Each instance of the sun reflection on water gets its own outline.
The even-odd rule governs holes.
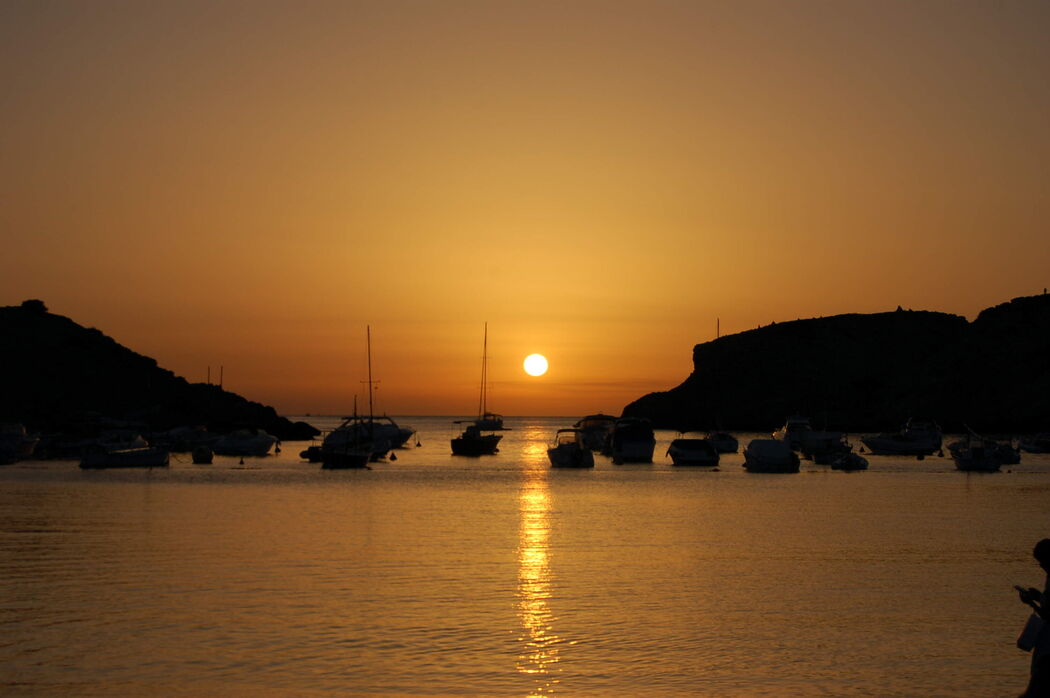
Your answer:
[[[548,557],[550,525],[550,500],[546,469],[533,468],[526,472],[527,479],[523,485],[520,494],[518,606],[523,632],[520,638],[522,644],[517,665],[517,672],[535,676],[535,685],[530,695],[543,696],[552,694],[558,682],[553,676],[559,657],[559,645],[561,640],[553,630],[554,617],[549,605],[551,594],[551,571]]]

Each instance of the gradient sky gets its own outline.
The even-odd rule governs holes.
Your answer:
[[[483,322],[489,322],[491,408],[506,414],[567,415],[614,411],[646,392],[670,388],[690,373],[692,344],[728,333],[801,317],[913,307],[973,316],[982,308],[1050,286],[1050,2],[935,1],[551,2],[63,2],[8,0],[0,4],[0,231],[0,305],[40,297],[53,311],[100,330],[195,382],[225,366],[225,387],[289,413],[348,411],[364,377],[365,325],[371,323],[379,408],[393,414],[469,414],[476,410]],[[520,361],[532,351],[548,355],[552,370],[541,379],[525,376]]]

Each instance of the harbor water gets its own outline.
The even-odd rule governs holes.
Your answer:
[[[1021,463],[994,474],[958,473],[950,458],[869,457],[870,470],[847,473],[804,462],[799,474],[763,475],[744,472],[741,454],[724,455],[718,470],[674,467],[664,453],[673,432],[660,432],[653,465],[616,465],[600,455],[593,470],[551,470],[545,451],[557,427],[570,426],[573,418],[509,418],[499,454],[475,458],[450,455],[451,418],[397,418],[419,431],[406,448],[368,470],[327,471],[298,457],[308,443],[284,443],[280,454],[257,458],[215,457],[213,465],[193,465],[188,455],[174,456],[168,469],[83,471],[72,461],[30,461],[0,468],[0,693],[7,695],[688,695],[1016,696],[1026,684],[1029,658],[1013,644],[1028,615],[1012,586],[1042,586],[1043,576],[1029,554],[1035,541],[1050,536],[1050,456],[1025,454]],[[322,428],[334,420],[305,417]]]

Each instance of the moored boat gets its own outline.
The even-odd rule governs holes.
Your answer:
[[[453,455],[473,456],[492,455],[498,452],[498,446],[503,435],[493,433],[485,434],[474,420],[458,420],[453,424],[469,424],[458,437],[451,438],[451,449]]]
[[[617,420],[608,438],[607,452],[615,464],[634,463],[651,463],[655,446],[655,436],[649,420],[640,418],[622,418]]]
[[[800,469],[800,461],[798,456],[792,449],[788,440],[782,439],[754,439],[745,447],[743,467],[750,472],[765,473],[797,473]]]
[[[487,410],[487,323],[485,323],[483,346],[483,352],[478,417],[472,420],[456,420],[453,425],[464,424],[468,425],[459,436],[451,439],[450,444],[453,455],[474,456],[497,454],[502,435],[491,433],[481,433],[485,431],[503,430],[503,417]]]
[[[213,452],[218,455],[241,456],[266,456],[277,442],[277,438],[262,429],[246,428],[233,431],[217,439],[212,447]]]
[[[687,438],[683,436],[672,440],[667,450],[667,454],[676,466],[691,466],[714,467],[719,464],[719,451],[708,438]]]
[[[781,427],[772,434],[772,439],[785,441],[793,450],[800,450],[804,441],[808,436],[812,430],[810,421],[807,417],[795,415],[787,418],[785,425]]]
[[[577,440],[583,447],[593,451],[600,451],[604,446],[608,437],[615,425],[617,418],[610,415],[599,413],[586,416],[577,421],[574,426],[577,431]]]
[[[953,442],[948,445],[948,449],[955,463],[958,470],[970,472],[998,472],[1003,464],[1003,455],[995,442],[992,442],[970,433],[965,439]]]
[[[715,448],[719,453],[737,453],[739,449],[739,444],[738,439],[728,432],[720,431],[717,431],[708,433],[706,438]]]
[[[23,424],[19,423],[2,423],[0,427],[0,464],[10,464],[31,457],[38,442],[38,437],[28,434]]]
[[[1037,454],[1050,453],[1050,432],[1044,432],[1021,439],[1019,443],[1019,448],[1025,452]]]
[[[838,454],[831,460],[830,465],[831,469],[848,471],[855,470],[864,470],[868,468],[869,464],[867,459],[853,451],[850,445],[848,449]]]
[[[936,422],[925,420],[909,419],[898,432],[880,434],[861,438],[862,443],[868,448],[871,453],[878,455],[908,455],[920,457],[928,456],[940,451],[942,444],[942,433]]]
[[[594,467],[594,457],[592,451],[581,444],[578,438],[579,434],[577,429],[573,428],[557,429],[553,444],[546,450],[552,467],[565,468],[589,468]]]

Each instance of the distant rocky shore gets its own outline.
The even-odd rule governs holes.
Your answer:
[[[677,387],[641,397],[624,408],[623,415],[648,418],[659,428],[692,429],[770,430],[782,424],[789,414],[809,415],[816,427],[855,431],[894,430],[911,415],[935,419],[946,429],[960,431],[967,427],[981,432],[1020,433],[1050,430],[1050,295],[1042,295],[1020,298],[983,310],[972,323],[960,316],[936,312],[904,310],[873,314],[850,314],[773,324],[696,345],[693,349],[693,372]]]
[[[18,306],[0,307],[0,363],[5,369],[4,387],[0,394],[0,422],[21,422],[34,431],[47,433],[86,434],[110,428],[127,428],[148,431],[161,431],[181,426],[200,425],[220,434],[241,428],[262,429],[282,440],[308,440],[319,432],[304,422],[293,422],[278,415],[274,409],[210,384],[192,383],[158,366],[155,360],[128,349],[96,329],[85,328],[66,317],[49,313],[43,301],[29,300]]]

